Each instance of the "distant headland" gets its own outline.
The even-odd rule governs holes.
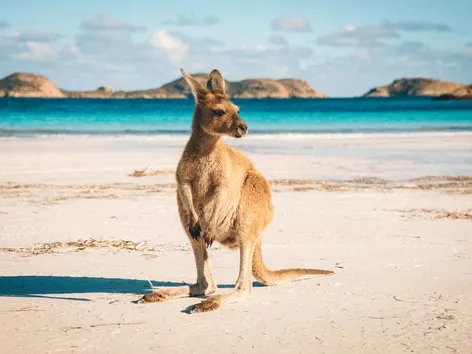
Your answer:
[[[116,91],[105,85],[93,91],[70,91],[60,88],[52,81],[40,75],[25,73],[14,73],[0,80],[0,97],[23,97],[58,98],[148,98],[152,99],[173,98],[186,98],[191,97],[190,89],[183,78],[177,79],[158,88],[132,91]],[[274,80],[262,78],[230,82],[226,80],[226,90],[229,96],[235,98],[324,98],[328,96],[311,87],[307,82],[295,79],[288,79]],[[197,80],[206,85],[208,74],[193,74]]]
[[[466,85],[458,83],[437,80],[429,78],[403,78],[395,80],[389,85],[377,87],[373,88],[363,95],[363,97],[402,97],[427,96],[434,97],[435,100],[451,100],[472,99],[472,85]]]
[[[192,96],[190,90],[184,79],[180,78],[156,88],[131,91],[115,90],[109,86],[103,85],[92,91],[71,91],[59,88],[56,83],[40,75],[28,73],[14,73],[0,80],[0,97],[70,98],[145,98],[154,99],[177,98],[188,98]],[[432,97],[436,100],[472,100],[472,86],[453,82],[442,81],[429,78],[402,78],[393,81],[390,85],[374,87],[360,97],[406,97],[425,96]],[[254,78],[238,81],[226,81],[227,93],[232,98],[318,98],[327,98],[328,96],[312,87],[305,81],[297,79],[284,79],[276,80],[264,78]],[[209,75],[202,73],[192,74],[197,80],[204,84]]]

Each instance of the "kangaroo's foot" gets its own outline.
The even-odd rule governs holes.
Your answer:
[[[220,308],[222,303],[221,299],[221,295],[214,295],[193,306],[192,310],[191,308],[191,313],[199,313],[212,311],[216,310]]]
[[[218,294],[210,296],[201,302],[193,306],[190,312],[193,313],[199,313],[213,311],[221,308],[223,304],[239,302],[245,299],[249,294],[249,292],[244,290],[237,290],[227,294]]]
[[[207,295],[214,293],[216,291],[216,287],[208,287],[206,288],[201,285],[197,283],[193,285],[170,288],[160,289],[152,293],[144,295],[139,301],[139,303],[143,303],[164,302],[173,299],[188,297],[191,297]]]
[[[177,288],[175,289],[161,289],[149,294],[144,295],[139,301],[139,303],[165,302],[166,301],[172,299],[181,297],[185,297],[186,290],[184,289]]]

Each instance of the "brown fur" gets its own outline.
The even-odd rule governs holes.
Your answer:
[[[176,173],[178,209],[181,221],[193,248],[197,269],[197,283],[193,285],[161,290],[144,296],[142,302],[159,302],[178,297],[209,295],[216,291],[216,285],[212,276],[206,247],[215,241],[230,248],[240,248],[240,261],[239,274],[233,293],[213,295],[193,307],[193,312],[204,312],[217,309],[224,303],[240,301],[252,291],[252,283],[251,274],[263,284],[270,285],[312,274],[332,274],[332,271],[313,269],[288,269],[273,271],[267,269],[262,260],[261,243],[262,232],[273,219],[273,209],[270,186],[266,179],[256,170],[252,162],[238,150],[224,144],[221,136],[243,137],[247,132],[247,125],[239,115],[239,108],[226,97],[223,77],[218,70],[213,70],[210,75],[206,89],[182,70],[183,75],[192,89],[196,103],[192,126],[192,133],[179,162]]]

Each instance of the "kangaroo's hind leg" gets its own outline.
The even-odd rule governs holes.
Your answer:
[[[212,275],[208,253],[203,238],[195,239],[189,235],[188,235],[194,254],[197,271],[197,281],[195,284],[169,288],[163,288],[149,294],[144,295],[140,301],[141,303],[162,302],[173,299],[187,297],[201,296],[211,294],[216,291],[216,285]]]
[[[211,296],[196,305],[192,308],[191,312],[206,312],[216,310],[226,303],[232,303],[244,300],[252,291],[252,261],[255,243],[251,240],[245,240],[245,242],[241,242],[240,247],[240,266],[239,275],[235,285],[234,291],[226,294],[219,294]]]
[[[221,307],[224,303],[240,302],[252,292],[252,266],[255,247],[261,236],[263,230],[272,219],[273,214],[269,183],[256,171],[249,171],[242,189],[239,212],[236,219],[234,229],[234,236],[238,243],[240,250],[240,262],[239,275],[233,292],[226,294],[220,294],[209,297],[200,303],[195,305],[192,312],[205,312],[215,310]]]

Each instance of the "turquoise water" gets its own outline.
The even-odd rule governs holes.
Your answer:
[[[472,101],[433,101],[429,98],[387,99],[359,98],[357,99],[290,99],[286,100],[268,99],[256,100],[242,99],[233,101],[241,107],[241,116],[248,124],[250,134],[335,134],[368,133],[449,132],[472,131]],[[193,108],[193,100],[168,99],[150,100],[143,99],[121,100],[80,99],[25,99],[5,98],[0,100],[0,136],[11,136],[58,134],[123,135],[189,134]]]

